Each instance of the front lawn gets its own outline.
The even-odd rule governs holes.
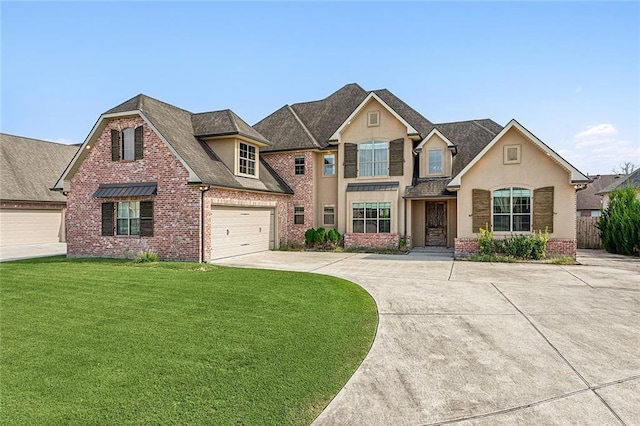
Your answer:
[[[46,259],[0,263],[0,411],[4,424],[274,424],[309,424],[348,380],[370,348],[377,323],[376,307],[370,296],[358,286],[338,278],[300,273],[228,268],[190,263],[135,264],[130,261]]]

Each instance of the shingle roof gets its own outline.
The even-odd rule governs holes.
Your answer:
[[[456,194],[447,190],[446,187],[451,179],[447,177],[445,178],[433,178],[419,179],[414,187],[407,187],[405,197],[408,198],[421,198],[444,197],[451,197],[455,198]]]
[[[267,139],[232,112],[227,110],[208,113],[195,114],[141,94],[109,110],[105,114],[139,111],[143,113],[183,160],[201,180],[205,184],[238,189],[283,193],[292,193],[291,189],[277,176],[273,170],[261,163],[259,167],[260,180],[235,176],[232,172],[208,146],[197,138],[200,133],[208,136],[228,134],[228,130],[235,131],[231,134],[241,134],[261,142],[268,143]]]
[[[602,208],[601,197],[598,193],[602,190],[614,183],[617,183],[624,177],[619,175],[600,175],[596,176],[590,176],[593,180],[591,183],[587,184],[586,188],[579,190],[576,194],[577,210],[597,210]]]
[[[621,177],[620,180],[612,182],[611,184],[598,192],[596,194],[603,194],[611,192],[617,189],[620,189],[626,187],[631,187],[636,188],[640,187],[640,169],[638,169],[626,176]]]
[[[0,199],[5,200],[51,202],[57,202],[66,203],[66,198],[60,193],[50,191],[65,168],[70,162],[79,148],[77,145],[67,145],[5,134],[0,134]]]
[[[455,176],[480,153],[480,151],[504,128],[490,119],[475,120],[436,124],[435,127],[454,144],[458,147],[457,154],[453,157],[452,168],[452,176]]]

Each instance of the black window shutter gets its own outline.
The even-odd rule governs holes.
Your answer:
[[[106,202],[102,204],[102,229],[101,236],[114,236],[114,202]]]
[[[140,201],[140,236],[145,237],[149,237],[153,236],[153,201]]]
[[[138,126],[140,127],[135,128],[134,135],[134,156],[135,160],[138,160],[143,158],[143,126]]]
[[[543,231],[548,227],[548,232],[553,233],[554,202],[554,187],[543,187],[533,191],[533,230]]]
[[[472,189],[472,232],[479,233],[479,228],[486,229],[488,226],[491,230],[491,194],[489,190],[476,189]]]
[[[403,176],[404,160],[404,139],[400,138],[389,142],[389,176]]]
[[[118,161],[120,158],[120,151],[119,147],[120,133],[118,130],[111,130],[111,147],[112,161]]]
[[[352,143],[344,143],[344,178],[353,178],[357,177],[357,145]]]

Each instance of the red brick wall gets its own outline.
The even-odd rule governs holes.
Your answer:
[[[67,197],[67,213],[66,222],[68,255],[72,257],[98,256],[105,257],[134,257],[140,250],[149,250],[158,254],[161,259],[186,260],[199,261],[200,234],[199,229],[200,213],[200,194],[197,188],[187,185],[188,171],[149,127],[144,126],[144,158],[136,161],[116,162],[111,161],[111,149],[110,130],[136,127],[145,123],[140,117],[111,120],[94,142],[89,153],[71,181],[70,191]],[[157,195],[150,197],[154,202],[154,235],[150,237],[101,236],[101,203],[109,201],[124,201],[124,199],[97,199],[91,197],[101,183],[158,182]]]
[[[211,247],[211,211],[212,205],[219,205],[253,207],[266,207],[275,208],[276,220],[276,240],[281,243],[289,240],[289,231],[293,220],[291,211],[292,211],[291,197],[287,195],[279,195],[267,193],[250,192],[219,188],[213,188],[205,193],[205,236],[205,260],[212,258]]]
[[[346,233],[344,236],[344,247],[360,247],[383,248],[398,248],[399,246],[400,234],[381,233],[379,234],[367,233]]]
[[[313,194],[313,182],[314,170],[313,151],[299,151],[293,152],[261,153],[260,154],[277,173],[284,179],[294,192],[291,202],[291,206],[288,213],[289,219],[289,231],[286,239],[302,243],[304,243],[304,232],[309,228],[314,227]],[[294,170],[294,157],[297,155],[305,155],[305,175],[295,175]],[[303,206],[305,214],[303,225],[293,225],[293,206]]]
[[[562,255],[575,258],[577,251],[577,239],[566,239],[552,238],[547,242],[546,251],[546,256],[558,256]],[[463,256],[479,252],[477,240],[473,238],[455,238],[455,256]]]

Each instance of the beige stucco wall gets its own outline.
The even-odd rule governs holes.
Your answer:
[[[407,136],[407,128],[380,104],[375,99],[371,99],[343,130],[339,137],[337,168],[338,181],[337,186],[338,209],[336,218],[337,222],[337,228],[340,233],[350,232],[351,224],[351,203],[355,201],[373,202],[380,201],[392,201],[392,232],[404,233],[404,203],[402,197],[405,187],[411,184],[413,163],[412,142]],[[375,140],[388,142],[399,138],[404,138],[404,165],[403,176],[387,176],[344,178],[344,143],[363,143]],[[349,183],[393,182],[391,181],[399,181],[399,191],[369,191],[358,193],[351,192],[347,195],[346,188]],[[379,126],[368,127],[367,114],[372,111],[379,111]],[[407,232],[411,230],[409,222]]]
[[[411,214],[411,220],[410,234],[412,238],[413,247],[421,247],[425,245],[426,229],[426,200],[413,200],[410,202]],[[455,199],[446,199],[447,233],[447,247],[453,247],[457,233],[457,203]],[[438,201],[436,198],[428,201]]]
[[[331,151],[316,152],[314,158],[316,164],[314,168],[314,198],[315,202],[314,213],[314,227],[322,227],[331,228],[337,226],[338,190],[338,181],[337,172],[340,164],[337,150]],[[336,174],[333,176],[324,176],[324,154],[334,154],[336,158],[335,162]],[[326,225],[323,223],[324,215],[324,205],[334,205],[335,225]]]
[[[428,177],[449,176],[451,175],[452,155],[445,141],[440,138],[437,134],[434,134],[423,146],[418,158],[419,168],[419,173],[420,177]],[[442,173],[438,174],[428,174],[428,156],[429,150],[441,150],[442,154]]]
[[[556,238],[576,238],[576,232],[576,201],[575,188],[570,182],[570,173],[516,129],[512,128],[462,177],[460,189],[457,196],[458,217],[458,238],[471,238],[477,236],[472,231],[472,189],[494,190],[504,187],[521,187],[533,190],[539,188],[550,186],[554,186],[554,232],[549,236]],[[503,164],[503,150],[505,145],[521,145],[521,162],[517,164]]]

